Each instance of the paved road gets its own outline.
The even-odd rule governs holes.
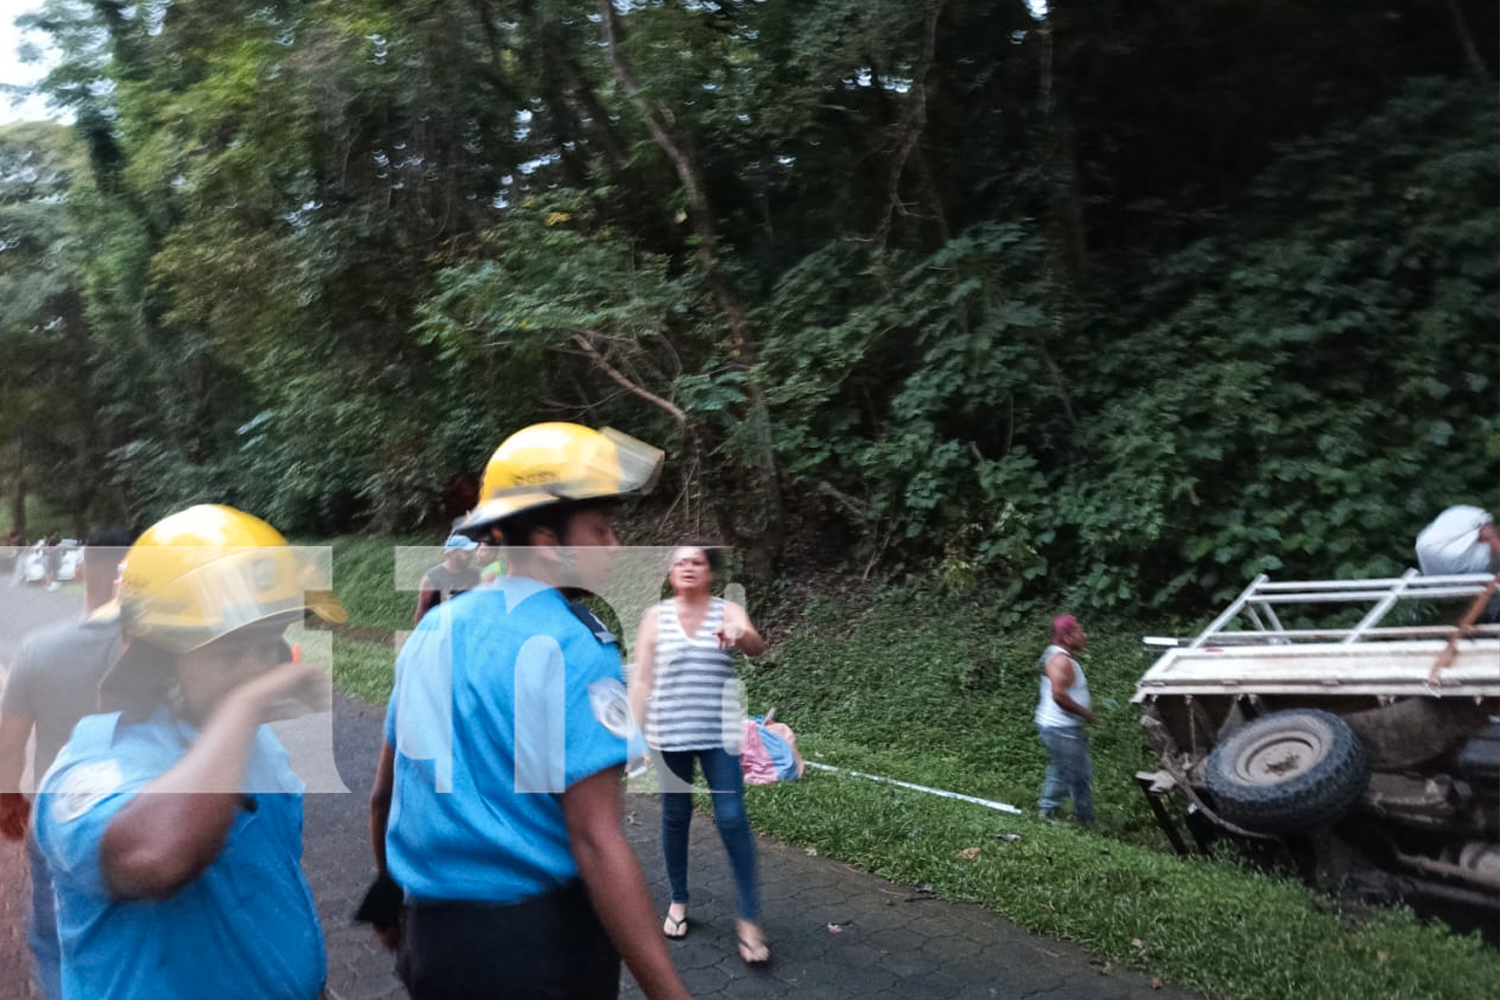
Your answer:
[[[1081,1000],[1187,1000],[1187,993],[1153,989],[1145,976],[1104,967],[1073,946],[1029,934],[976,906],[946,903],[798,849],[761,839],[760,852],[764,923],[775,956],[767,968],[750,969],[738,958],[733,931],[734,884],[710,817],[701,816],[694,822],[692,848],[694,900],[689,938],[669,945],[685,982],[700,1000],[795,997],[810,1000],[1016,1000],[1047,994]],[[378,1000],[404,997],[385,954],[367,931],[349,920],[371,875],[366,825],[366,802],[380,741],[382,710],[339,696],[332,717],[334,759],[349,794],[311,794],[306,798],[305,862],[328,937],[330,1000]],[[0,843],[0,1000],[30,1000],[23,920],[28,881],[20,847]],[[65,615],[80,605],[76,593],[45,594],[32,589],[0,593],[0,665],[12,655],[21,631],[38,620]],[[629,796],[626,828],[661,912],[666,908],[666,881],[657,845],[659,814],[653,797]],[[291,743],[328,744],[316,725],[287,734]],[[626,973],[621,996],[634,1000],[642,995]]]

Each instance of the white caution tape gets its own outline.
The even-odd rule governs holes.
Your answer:
[[[862,778],[907,789],[926,793],[979,805],[998,811],[1021,816],[1024,812],[1016,806],[949,791],[898,780],[891,778],[814,762],[807,761],[805,766],[819,770]]]

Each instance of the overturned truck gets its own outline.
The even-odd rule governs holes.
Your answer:
[[[1492,933],[1500,922],[1500,624],[1476,624],[1495,589],[1488,575],[1424,576],[1413,570],[1400,578],[1278,583],[1260,576],[1201,634],[1191,639],[1145,640],[1166,650],[1139,680],[1134,699],[1163,768],[1136,777],[1177,849],[1187,849],[1161,798],[1174,789],[1187,797],[1188,825],[1202,846],[1211,835],[1228,835],[1283,848],[1315,883],[1359,898],[1406,901]]]

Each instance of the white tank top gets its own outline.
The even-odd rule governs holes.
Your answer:
[[[1042,672],[1040,683],[1038,704],[1034,719],[1037,726],[1042,728],[1059,727],[1074,727],[1084,725],[1080,717],[1064,711],[1053,699],[1052,685],[1046,674],[1046,665],[1053,656],[1060,653],[1068,657],[1074,668],[1074,681],[1066,693],[1077,704],[1088,709],[1092,708],[1090,696],[1085,675],[1078,661],[1063,647],[1053,644],[1046,647],[1039,661]]]

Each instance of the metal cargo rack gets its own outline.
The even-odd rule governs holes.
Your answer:
[[[1261,574],[1200,635],[1189,641],[1147,639],[1148,645],[1173,644],[1139,680],[1133,703],[1167,695],[1202,694],[1428,696],[1500,698],[1500,624],[1468,624],[1477,616],[1498,578],[1485,574],[1425,576],[1414,569],[1397,578],[1277,582]],[[1385,625],[1395,608],[1419,601],[1467,601],[1470,611],[1458,625]],[[1357,623],[1349,627],[1286,628],[1277,609],[1316,606],[1369,607]]]

